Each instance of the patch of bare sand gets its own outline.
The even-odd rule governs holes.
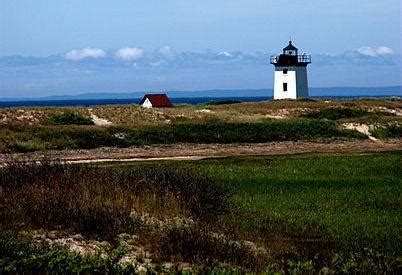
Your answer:
[[[105,119],[100,118],[93,113],[92,110],[93,109],[88,109],[88,110],[90,114],[91,118],[93,121],[95,125],[102,126],[110,125],[113,123]]]
[[[372,136],[370,132],[370,126],[365,124],[353,123],[346,123],[342,124],[345,129],[355,130],[366,135],[369,139],[374,141],[378,141],[378,139]]]

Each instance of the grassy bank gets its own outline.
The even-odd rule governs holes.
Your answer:
[[[3,251],[7,251],[7,264],[13,261],[21,266],[24,258],[35,256],[41,250],[45,256],[54,246],[30,248],[30,238],[17,237],[14,232],[42,228],[61,231],[65,234],[81,233],[86,241],[95,238],[109,241],[113,249],[109,249],[101,270],[117,270],[115,264],[131,252],[121,248],[121,233],[139,236],[134,241],[136,246],[146,247],[154,264],[153,268],[160,268],[164,262],[187,262],[200,268],[212,268],[227,265],[256,271],[317,272],[324,266],[336,271],[352,272],[397,271],[397,256],[401,255],[400,239],[401,217],[400,208],[401,170],[399,153],[380,153],[382,154],[340,156],[332,155],[307,155],[221,159],[189,162],[137,163],[122,165],[85,166],[35,165],[29,166],[13,165],[1,171],[0,183],[4,194],[2,198],[2,231],[12,230],[13,234],[3,235],[1,244]],[[89,259],[85,257],[76,263],[80,267],[86,263]],[[62,258],[69,264],[75,254]],[[42,263],[46,265],[51,258],[45,258]],[[28,246],[22,249],[21,242]],[[16,253],[21,248],[25,253]],[[44,240],[54,238],[47,235]]]
[[[236,123],[214,122],[198,124],[177,124],[169,125],[136,127],[122,126],[103,127],[91,126],[35,126],[13,125],[0,125],[0,152],[22,152],[52,149],[67,149],[94,148],[104,146],[119,146],[124,147],[136,145],[150,145],[180,143],[221,143],[287,141],[305,140],[309,141],[326,140],[339,138],[344,139],[363,139],[367,137],[355,131],[340,129],[335,122],[316,119],[292,119],[290,120],[269,121],[254,123]]]

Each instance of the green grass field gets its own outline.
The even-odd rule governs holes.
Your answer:
[[[284,272],[318,272],[324,265],[338,272],[369,272],[380,271],[396,272],[400,264],[402,216],[401,211],[401,182],[402,174],[400,152],[353,155],[303,155],[209,159],[199,161],[177,162],[106,163],[99,166],[76,166],[68,168],[18,168],[2,176],[2,186],[5,193],[14,200],[3,204],[3,228],[24,229],[39,228],[65,230],[82,233],[85,237],[111,240],[120,233],[138,234],[142,238],[141,245],[147,245],[157,255],[154,261],[184,261],[205,266],[216,266],[217,261],[258,271],[273,270]],[[41,251],[51,259],[51,250],[30,250],[18,242],[2,239],[0,243],[7,253],[6,267],[9,260],[13,265],[46,266],[48,258],[38,261],[35,255]],[[148,217],[170,218],[175,216],[193,218],[196,226],[167,228],[150,232],[149,222],[154,221]],[[252,254],[247,245],[235,244],[232,240],[247,240],[267,250],[269,254]],[[133,222],[128,216],[132,208],[146,212],[146,226],[141,225],[143,217]],[[111,261],[115,264],[118,247],[113,250]],[[75,259],[74,268],[81,270],[81,260]],[[226,236],[224,241],[213,236],[217,233]],[[69,257],[63,259],[63,264],[71,264]]]
[[[175,167],[180,170],[188,166],[195,167],[217,181],[233,188],[233,221],[244,234],[264,239],[264,232],[274,232],[285,236],[288,241],[302,246],[312,244],[332,249],[350,250],[370,247],[383,252],[399,253],[401,249],[401,241],[402,215],[400,210],[402,174],[400,152],[352,155],[305,155],[258,157],[249,157],[203,160],[195,162],[178,162],[161,164]]]
[[[234,221],[247,232],[279,231],[298,241],[304,238],[306,242],[315,237],[324,244],[348,250],[356,248],[371,247],[384,251],[400,252],[402,217],[400,210],[401,196],[400,192],[402,175],[400,153],[386,153],[386,154],[338,156],[306,155],[216,160],[204,161],[201,165],[214,178],[234,187],[235,193],[234,199],[236,208],[242,215]]]

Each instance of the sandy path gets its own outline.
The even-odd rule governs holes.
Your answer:
[[[272,155],[278,155],[308,153],[363,153],[402,150],[402,139],[394,139],[390,140],[384,140],[380,143],[369,140],[359,141],[309,142],[300,141],[296,142],[278,142],[246,144],[175,144],[159,146],[149,146],[124,148],[106,147],[87,150],[73,150],[53,151],[11,154],[0,154],[0,164],[4,163],[11,160],[24,162],[37,161],[44,158],[51,159],[57,159],[71,163],[89,163],[93,162],[126,161],[167,160],[197,160],[205,158],[218,157],[241,156]]]

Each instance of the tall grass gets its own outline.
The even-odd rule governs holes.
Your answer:
[[[1,217],[4,225],[14,225],[21,222],[34,227],[54,229],[60,226],[80,233],[108,238],[115,236],[119,233],[134,230],[130,214],[133,209],[164,217],[189,216],[199,221],[208,222],[228,211],[228,198],[230,194],[228,188],[207,177],[198,176],[194,171],[184,170],[149,168],[138,171],[114,171],[93,167],[68,165],[44,161],[40,164],[28,164],[10,163],[0,170],[0,183],[4,196],[3,205],[7,206],[1,211]]]

